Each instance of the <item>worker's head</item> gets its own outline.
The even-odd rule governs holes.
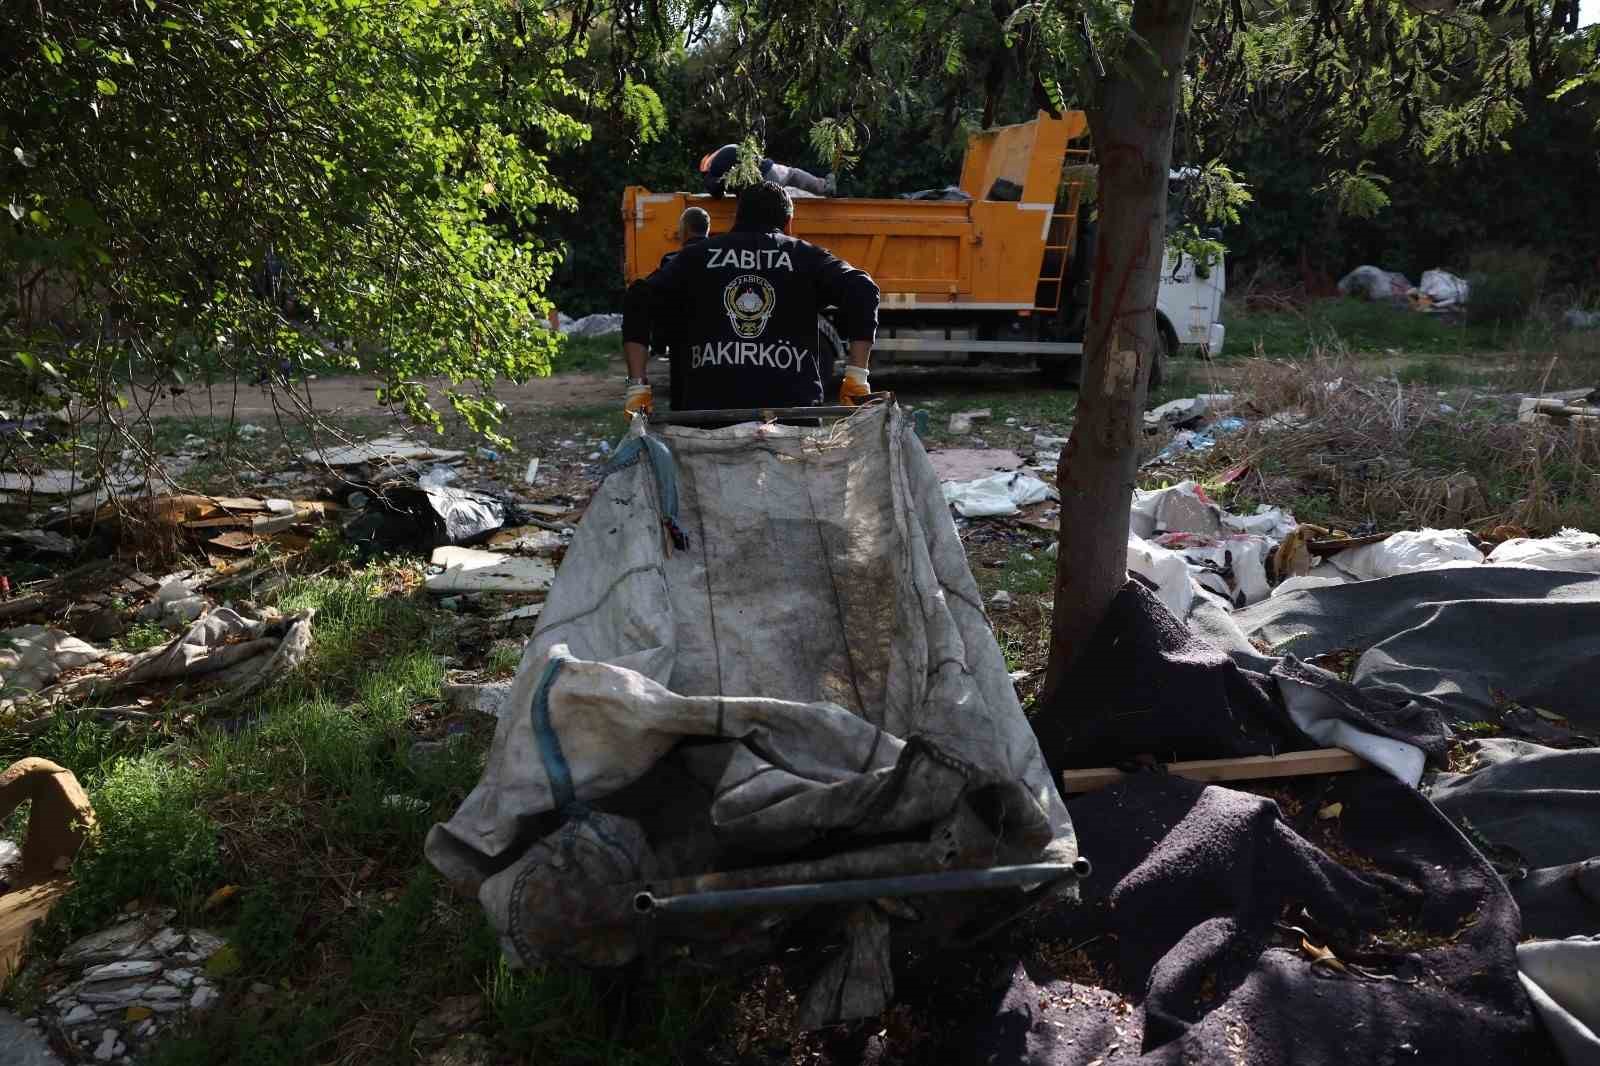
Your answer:
[[[782,186],[770,181],[747,187],[740,195],[736,211],[735,224],[737,228],[765,231],[781,231],[787,233],[793,216],[793,206],[788,194]]]
[[[706,237],[709,233],[710,221],[708,213],[704,209],[697,207],[689,207],[681,214],[678,225],[678,234],[680,242]]]

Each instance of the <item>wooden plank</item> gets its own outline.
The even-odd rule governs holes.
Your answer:
[[[1364,768],[1368,764],[1358,756],[1340,748],[1326,748],[1269,756],[1255,756],[1170,763],[1164,768],[1171,775],[1202,782],[1267,779],[1347,772]],[[1066,794],[1083,793],[1117,783],[1129,775],[1117,769],[1108,767],[1065,771],[1061,775],[1061,791]]]
[[[65,876],[53,879],[16,886],[0,897],[0,981],[8,979],[16,968],[33,928],[47,917],[54,904],[72,888],[73,882]]]

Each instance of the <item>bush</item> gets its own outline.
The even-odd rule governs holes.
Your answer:
[[[119,761],[91,795],[99,827],[75,861],[72,872],[78,886],[63,904],[61,918],[75,935],[97,927],[133,899],[160,902],[180,907],[191,905],[197,896],[212,887],[220,872],[216,825],[197,807],[195,777],[158,756],[152,754]]]
[[[1475,324],[1514,324],[1528,317],[1538,301],[1549,267],[1549,259],[1539,253],[1523,250],[1491,250],[1473,254],[1467,279],[1471,288],[1467,308],[1468,320]]]

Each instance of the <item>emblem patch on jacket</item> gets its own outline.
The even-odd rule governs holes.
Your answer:
[[[747,339],[759,337],[763,332],[776,306],[776,295],[773,286],[764,278],[758,275],[741,275],[732,280],[724,289],[723,303],[733,329],[738,337]]]

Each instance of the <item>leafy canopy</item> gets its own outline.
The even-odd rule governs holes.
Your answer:
[[[0,274],[16,280],[0,306],[0,388],[16,404],[101,396],[115,380],[186,375],[215,366],[249,372],[288,363],[377,375],[391,401],[437,424],[420,378],[440,374],[452,381],[448,401],[477,428],[488,428],[499,410],[485,390],[499,377],[521,380],[546,368],[555,340],[540,324],[554,252],[536,237],[541,213],[573,204],[548,175],[548,154],[586,138],[588,129],[565,110],[571,90],[560,65],[576,48],[559,22],[488,0],[148,0],[114,5],[68,0],[15,8],[6,74],[0,76],[0,209]],[[652,91],[635,85],[624,106],[660,125]]]

